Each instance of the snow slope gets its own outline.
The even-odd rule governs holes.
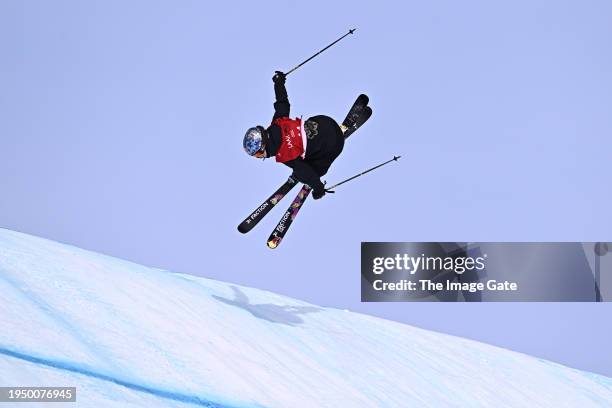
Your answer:
[[[0,386],[77,386],[77,404],[53,404],[54,407],[278,407],[528,407],[591,407],[612,406],[612,379],[584,372],[503,349],[360,314],[316,306],[268,292],[147,267],[16,232],[0,229]]]

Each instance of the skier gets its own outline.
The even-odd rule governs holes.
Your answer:
[[[275,156],[277,162],[282,163],[293,169],[292,177],[312,188],[312,195],[314,199],[320,199],[325,195],[326,190],[320,178],[327,173],[331,165],[343,150],[345,137],[342,129],[335,120],[330,117],[322,115],[314,116],[303,122],[301,118],[290,119],[290,104],[285,86],[286,76],[282,71],[276,71],[273,80],[276,100],[274,106],[275,112],[271,124],[267,129],[262,126],[253,127],[248,129],[243,140],[243,146],[248,155],[258,158],[265,158]]]

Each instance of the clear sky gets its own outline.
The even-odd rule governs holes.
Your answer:
[[[0,225],[149,265],[267,289],[323,305],[355,310],[427,328],[468,337],[612,376],[610,304],[360,304],[360,241],[611,241],[612,61],[612,3],[604,1],[285,2],[119,1],[6,1],[0,2]],[[290,170],[270,160],[263,162],[246,157],[240,144],[246,127],[269,123],[273,110],[272,71],[288,69],[354,26],[357,33],[289,77],[287,84],[293,115],[327,114],[340,120],[360,92],[368,93],[375,115],[348,143],[326,178],[332,183],[400,153],[402,161],[342,187],[335,195],[307,203],[279,249],[270,251],[264,242],[283,211],[279,208],[246,237],[236,232],[236,225],[285,179]]]

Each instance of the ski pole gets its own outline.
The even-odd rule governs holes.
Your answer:
[[[340,182],[326,189],[326,192],[332,192],[333,194],[333,191],[329,191],[341,185],[361,176],[365,174],[381,167],[393,161],[398,161],[398,159],[402,157],[400,156],[394,156],[393,158],[387,161],[369,169],[362,172],[358,174]]]
[[[596,255],[595,260],[595,293],[596,297],[595,302],[602,302],[601,289],[600,258],[608,253],[612,251],[612,243],[600,242],[595,244],[594,251]]]
[[[286,71],[285,76],[287,76],[291,73],[299,68],[323,52],[337,43],[350,34],[353,34],[356,29],[354,28],[355,29],[350,29],[347,33],[336,40],[315,54],[298,65],[287,72]]]

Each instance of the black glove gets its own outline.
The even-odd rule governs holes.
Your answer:
[[[272,79],[275,84],[282,84],[284,85],[286,80],[286,76],[283,72],[279,71],[275,71],[275,74]]]
[[[322,187],[313,188],[313,190],[312,195],[315,200],[317,200],[321,198],[327,193],[334,193],[336,192],[330,189],[326,189],[324,186],[326,182],[325,182],[320,186]]]
[[[312,195],[315,200],[317,200],[321,198],[326,194],[326,190],[323,188],[321,189],[317,189],[313,190]]]

